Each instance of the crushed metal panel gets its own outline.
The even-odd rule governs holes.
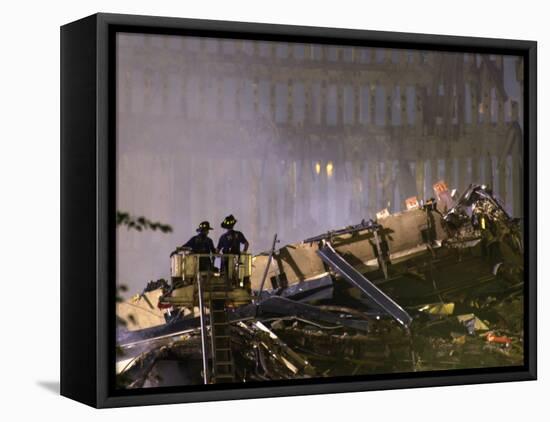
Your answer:
[[[305,280],[315,278],[320,276],[326,272],[323,262],[316,254],[317,248],[317,244],[311,244],[299,243],[285,246],[279,249],[275,255],[267,274],[265,289],[272,289],[270,279],[284,273],[285,279],[289,286],[293,285]],[[258,291],[260,287],[263,273],[269,257],[266,255],[260,255],[253,258],[253,269],[251,277],[251,282],[252,290]]]
[[[283,297],[295,300],[304,301],[312,301],[332,298],[333,292],[333,278],[327,273],[317,278],[301,282],[300,282],[283,289],[277,289],[265,290],[263,291],[260,299],[265,299],[273,295],[277,295]]]
[[[420,248],[425,249],[428,242],[440,244],[447,236],[442,224],[442,216],[436,212],[429,212],[421,209],[417,209],[389,215],[380,221],[379,237],[390,258]],[[283,273],[288,287],[301,282],[317,278],[326,272],[325,266],[317,254],[318,248],[317,242],[292,244],[280,248],[274,256],[274,260],[267,273],[266,289],[273,289],[269,280]],[[337,252],[348,260],[355,260],[352,264],[362,272],[372,271],[378,269],[376,246],[373,231],[366,229],[354,233],[337,235],[331,239],[331,243]],[[260,286],[263,273],[268,261],[268,255],[259,255],[253,258],[253,270],[251,278],[252,290],[258,291]]]
[[[433,225],[433,242],[440,242],[448,237],[443,228],[441,215],[435,212],[428,212],[424,210],[418,209],[393,214],[379,221],[380,226],[379,235],[381,242],[386,244],[390,255],[417,248],[422,245],[426,245],[428,239],[426,233],[429,217]],[[351,234],[347,234],[335,237],[331,243],[334,248],[340,255],[351,256],[369,267],[371,261],[376,259],[375,245],[373,233],[366,230]]]

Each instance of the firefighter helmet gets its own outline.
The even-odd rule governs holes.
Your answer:
[[[199,226],[196,231],[199,232],[213,230],[213,229],[208,221],[204,221],[200,223]]]
[[[233,227],[237,221],[233,215],[231,214],[225,218],[221,224],[221,227],[227,229],[229,229],[233,228]]]

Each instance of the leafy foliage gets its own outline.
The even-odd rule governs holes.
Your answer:
[[[128,287],[124,284],[121,284],[121,283],[117,285],[116,290],[117,290],[115,300],[117,303],[122,302],[123,302],[123,299],[120,293],[123,293],[128,291]]]
[[[117,211],[116,218],[117,227],[125,226],[128,230],[132,229],[141,232],[147,230],[159,231],[163,233],[168,233],[174,231],[170,225],[159,222],[152,221],[143,216],[136,217],[131,215],[127,212]],[[132,377],[128,373],[124,372],[116,375],[116,388],[124,389],[128,388],[132,385],[133,381]],[[119,283],[116,289],[116,294],[115,301],[118,303],[123,302],[122,293],[127,292],[128,288],[125,284]],[[133,314],[127,314],[127,321],[117,316],[117,321],[120,326],[127,327],[128,322],[135,324],[136,320]],[[160,279],[155,282],[151,281],[148,285],[149,289],[168,286],[166,280]],[[121,358],[125,356],[123,349],[117,344],[116,349],[117,357]]]
[[[136,217],[131,215],[127,212],[117,211],[117,227],[121,226],[125,226],[129,229],[133,229],[140,232],[147,229],[155,231],[158,230],[164,233],[168,233],[174,231],[170,225],[159,222],[155,222],[150,220],[143,216]]]

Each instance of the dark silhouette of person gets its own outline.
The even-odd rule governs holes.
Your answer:
[[[242,253],[248,251],[249,244],[246,238],[242,232],[232,229],[237,221],[233,215],[230,215],[225,218],[221,224],[222,229],[223,228],[227,230],[220,238],[218,244],[218,251],[223,254],[229,254],[240,255],[241,251],[241,245],[244,245]],[[229,258],[225,257],[222,257],[221,262],[221,268],[223,273],[228,274]]]
[[[191,238],[181,247],[184,248],[189,248],[193,254],[205,254],[216,253],[216,249],[212,240],[208,235],[209,231],[213,230],[208,221],[202,221],[196,231],[199,233]],[[199,271],[208,271],[209,269],[213,269],[213,259],[206,257],[201,257],[199,261]]]
[[[221,253],[226,254],[237,254],[237,255],[241,253],[241,245],[244,245],[242,252],[247,252],[249,245],[249,243],[243,233],[239,231],[234,230],[233,228],[237,221],[233,215],[230,215],[225,218],[221,224],[222,228],[226,229],[226,232],[220,237],[217,248]]]

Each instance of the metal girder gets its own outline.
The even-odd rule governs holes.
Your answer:
[[[317,253],[325,263],[329,265],[332,269],[341,275],[344,279],[367,295],[372,300],[381,308],[399,322],[403,326],[408,327],[412,321],[412,317],[400,306],[359,272],[339,255],[327,241],[317,252]]]

